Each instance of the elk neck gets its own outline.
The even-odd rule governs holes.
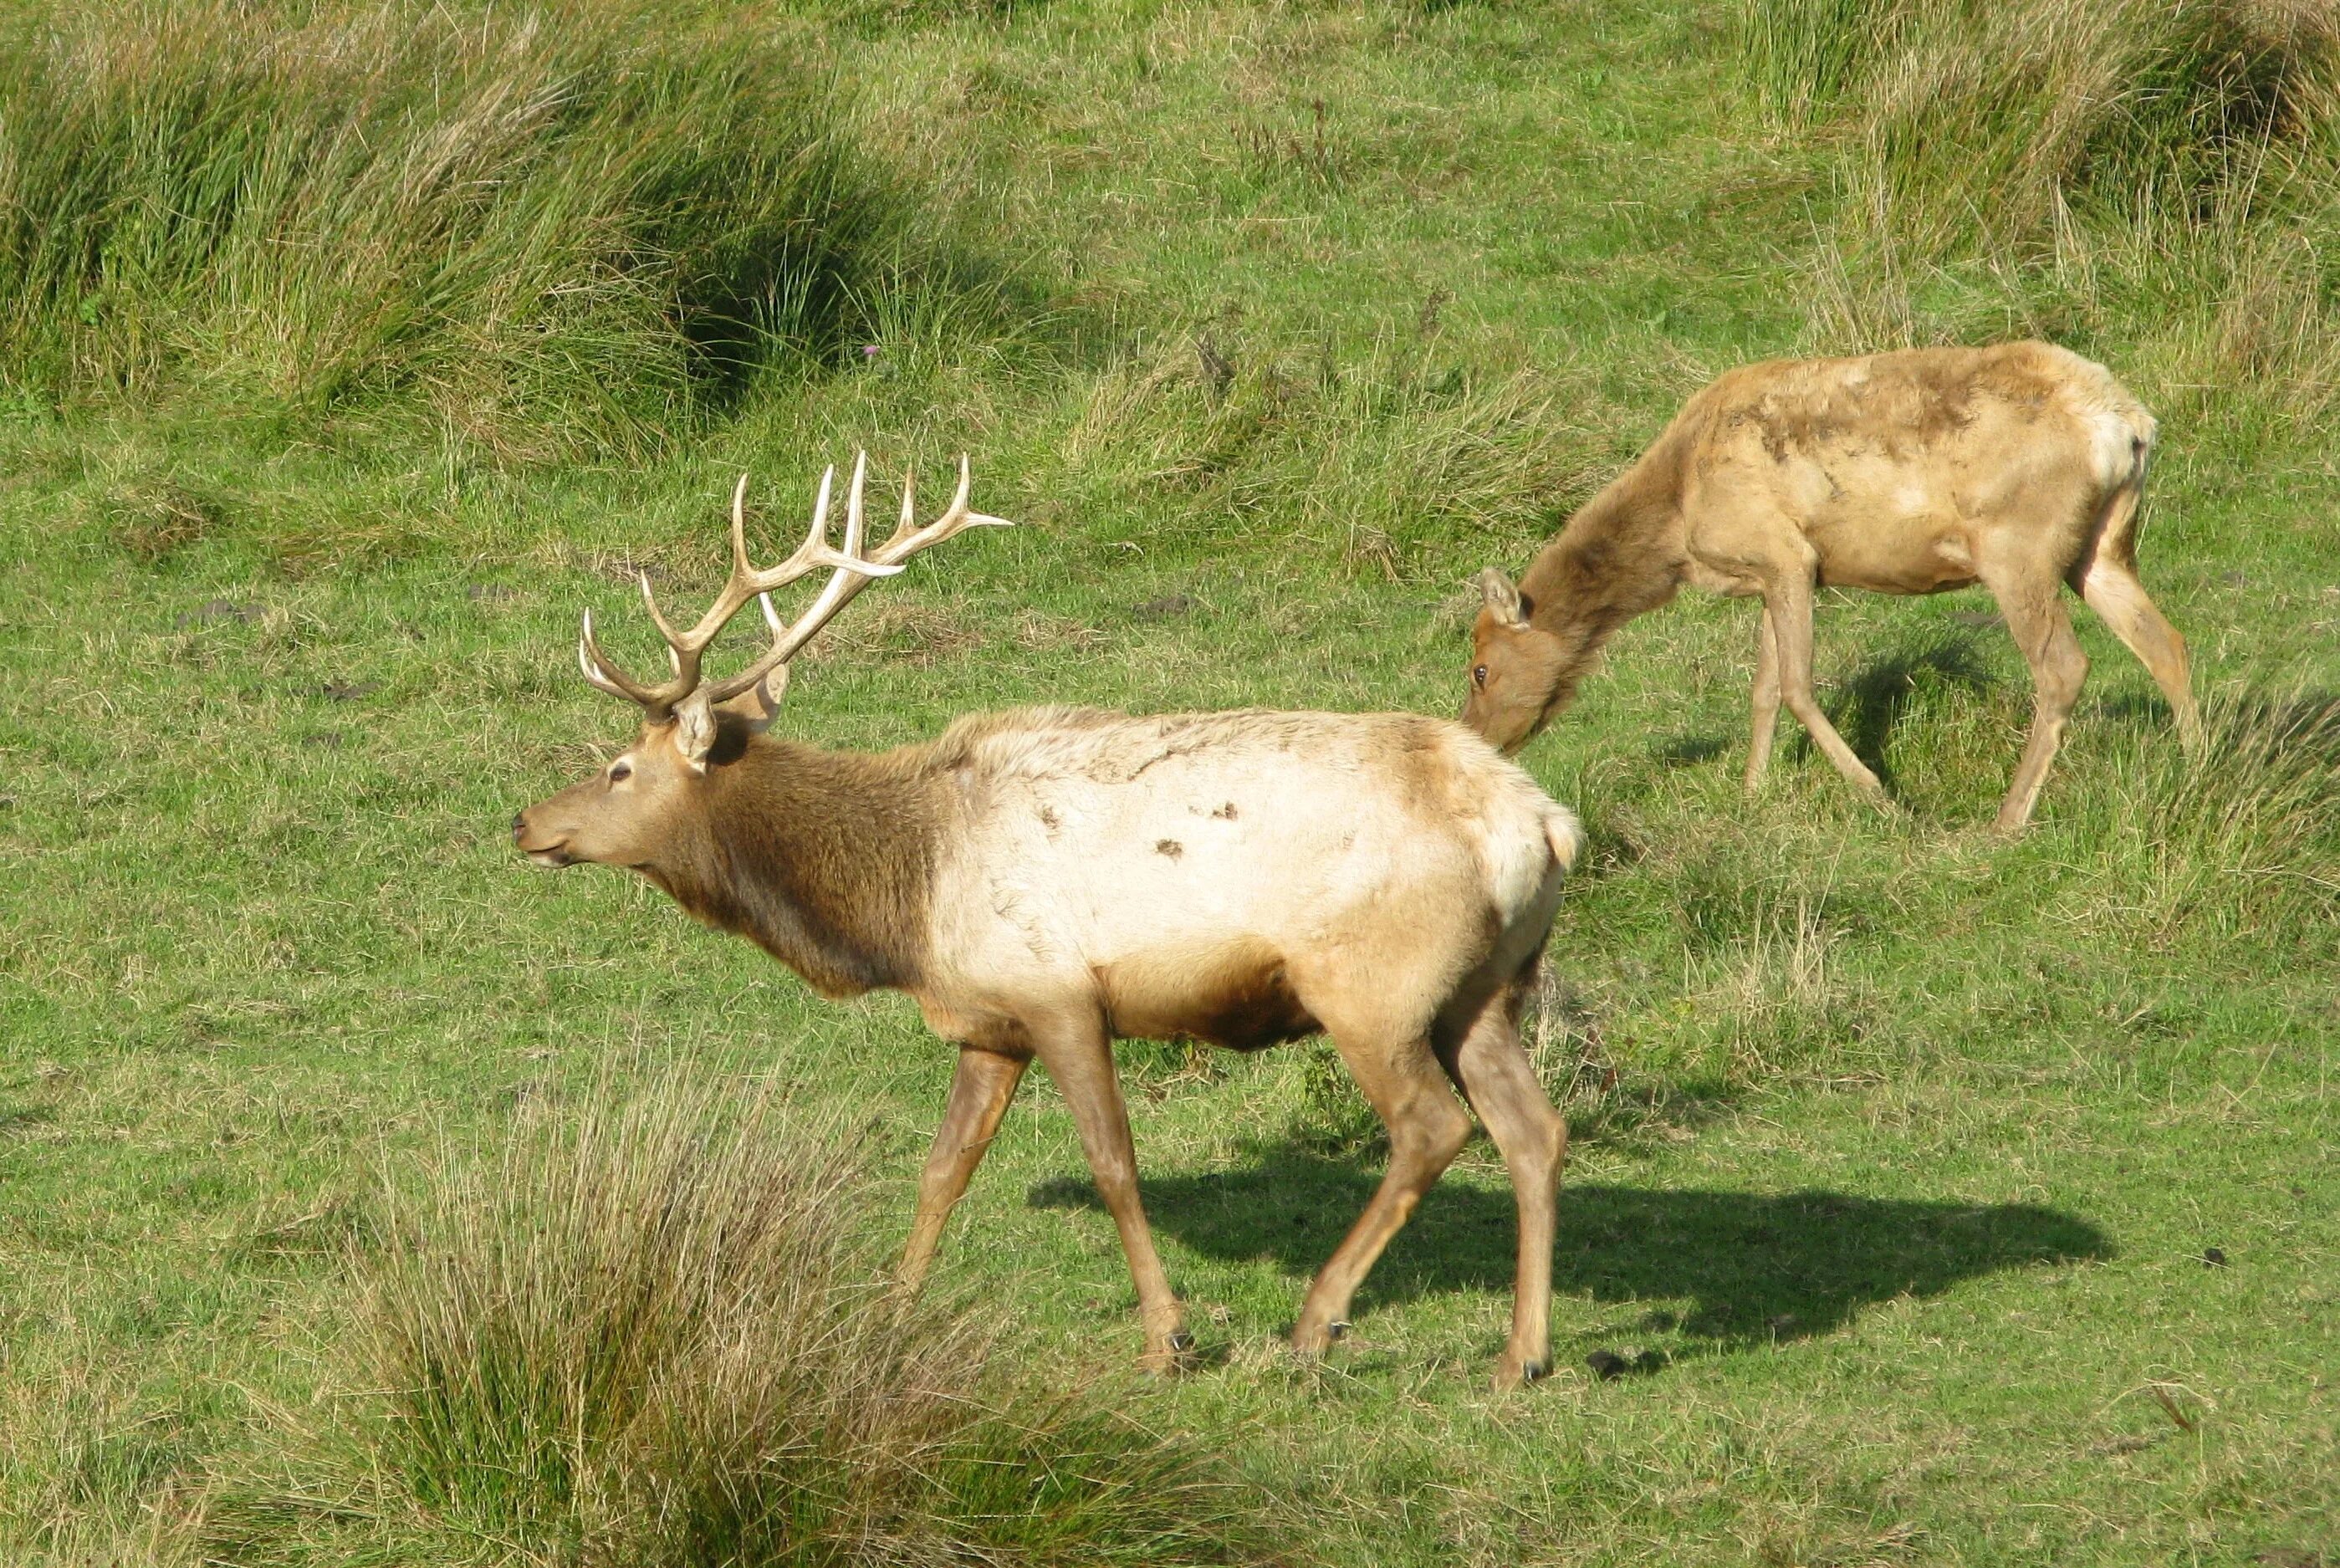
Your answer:
[[[711,926],[748,937],[826,996],[838,998],[878,987],[912,987],[925,969],[937,829],[933,778],[913,750],[877,755],[829,751],[762,736],[736,739],[727,734],[705,778],[693,823],[678,834],[671,857],[646,872],[692,915]]]
[[[1533,627],[1554,637],[1562,645],[1560,684],[1568,689],[1591,664],[1608,638],[1624,623],[1671,600],[1682,584],[1688,566],[1681,480],[1691,445],[1679,420],[1639,460],[1578,511],[1538,556],[1520,582]]]

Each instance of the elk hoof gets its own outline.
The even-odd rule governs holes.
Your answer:
[[[1546,1361],[1536,1359],[1526,1359],[1514,1364],[1507,1358],[1498,1365],[1494,1376],[1494,1385],[1500,1391],[1508,1391],[1528,1385],[1542,1380],[1549,1374],[1550,1367]]]
[[[1336,1321],[1327,1325],[1326,1333],[1329,1343],[1339,1343],[1352,1331],[1353,1325],[1349,1321]]]
[[[1160,1349],[1149,1349],[1139,1358],[1140,1370],[1154,1375],[1174,1375],[1196,1365],[1195,1339],[1192,1334],[1182,1330],[1168,1336]]]

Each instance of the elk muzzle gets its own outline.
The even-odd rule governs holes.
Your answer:
[[[516,847],[531,860],[540,866],[558,868],[576,863],[563,837],[550,833],[530,821],[530,810],[522,810],[512,819],[512,835]]]

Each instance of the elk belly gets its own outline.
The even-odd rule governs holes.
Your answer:
[[[1923,595],[1968,585],[1974,581],[1970,552],[1965,548],[1963,525],[1947,505],[1932,504],[1935,498],[1913,486],[1891,496],[1894,504],[1852,514],[1835,508],[1809,522],[1805,531],[1817,557],[1815,577],[1820,586],[1853,588],[1896,595]]]
[[[1133,956],[1093,969],[1110,1034],[1118,1038],[1194,1039],[1247,1052],[1317,1033],[1321,1027],[1292,989],[1284,958],[1269,943],[1243,938],[1203,951],[1161,951]]]

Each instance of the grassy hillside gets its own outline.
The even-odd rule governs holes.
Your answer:
[[[628,455],[737,406],[759,372],[793,360],[835,358],[890,305],[929,288],[949,294],[948,266],[918,201],[858,153],[829,77],[743,23],[661,24],[662,13],[616,6],[468,12],[418,6],[130,5],[15,20],[0,74],[10,154],[0,169],[0,274],[9,303],[0,327],[7,382],[26,408],[183,398],[195,406],[235,406],[358,442],[383,421],[436,426],[449,447],[504,460],[580,452]]]
[[[1745,606],[1691,597],[1626,630],[1570,715],[1522,759],[1594,836],[1555,933],[1534,1047],[1576,1134],[1562,1207],[1554,1378],[1516,1397],[1486,1387],[1508,1315],[1512,1199],[1491,1149],[1469,1150],[1367,1283],[1353,1338],[1322,1368],[1287,1363],[1274,1338],[1379,1173],[1370,1126],[1321,1045],[1236,1060],[1142,1043],[1124,1048],[1147,1200],[1205,1363],[1173,1384],[1134,1384],[1134,1295],[1061,1102],[1035,1074],[945,1243],[940,1334],[986,1340],[965,1398],[1055,1410],[1011,1443],[979,1420],[868,1492],[894,1545],[1015,1561],[1215,1555],[1342,1563],[2220,1563],[2337,1562],[2340,928],[2340,555],[2333,15],[2321,5],[2001,9],[1908,4],[1269,5],[838,4],[787,9],[114,8],[12,14],[0,83],[0,1558],[29,1563],[655,1561],[858,1561],[809,1503],[851,1483],[689,1352],[665,1389],[728,1389],[709,1424],[611,1426],[503,1514],[459,1505],[480,1448],[400,1449],[411,1365],[365,1349],[525,1252],[562,1145],[643,1086],[780,1097],[861,1151],[826,1279],[848,1295],[900,1233],[950,1061],[898,997],[838,1007],[612,873],[536,871],[510,852],[510,815],[621,744],[630,716],[577,680],[569,644],[585,604],[630,664],[656,657],[628,584],[644,568],[675,604],[719,583],[723,500],[747,469],[764,538],[789,534],[823,466],[866,444],[885,477],[974,454],[977,504],[1023,524],[964,538],[864,596],[798,673],[785,728],[842,747],[928,737],[959,711],[1050,700],[1157,710],[1241,704],[1453,710],[1471,571],[1513,568],[1713,373],[1752,357],[2044,332],[2109,364],[2162,419],[2142,575],[2190,641],[2216,745],[2189,763],[2144,671],[2083,613],[2093,674],[2029,837],[1987,835],[2029,712],[2022,664],[1984,598],[1822,599],[1823,700],[1902,808],[1870,813],[1799,739],[1755,800],[1737,788],[1755,630]],[[717,1494],[815,1522],[790,1537],[626,1533]],[[970,1452],[1097,1488],[986,1494],[948,1466]],[[686,1303],[675,1336],[784,1335]],[[746,1474],[775,1490],[654,1492],[669,1478]],[[517,1403],[522,1453],[569,1408]],[[1114,1498],[1196,1497],[1185,1526]]]

